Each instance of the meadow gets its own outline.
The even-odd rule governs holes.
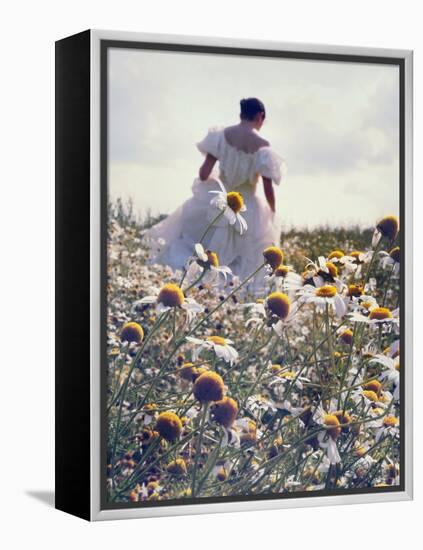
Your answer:
[[[119,202],[109,206],[108,231],[107,338],[107,431],[107,486],[109,502],[188,501],[192,498],[241,496],[328,491],[336,493],[359,488],[392,488],[400,483],[400,352],[399,348],[400,256],[397,218],[388,214],[371,228],[327,228],[282,231],[280,245],[263,250],[263,263],[243,282],[222,267],[216,254],[197,245],[182,272],[150,262],[150,245],[143,236],[146,228],[158,221],[150,216],[141,222],[129,206]],[[261,295],[251,293],[248,286],[258,274],[264,275],[265,286]]]

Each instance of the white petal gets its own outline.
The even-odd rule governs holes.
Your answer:
[[[208,260],[207,254],[205,252],[204,248],[201,243],[196,243],[195,246],[195,251],[197,255],[201,260],[206,261]]]

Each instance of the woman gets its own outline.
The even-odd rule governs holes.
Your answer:
[[[252,273],[263,261],[262,251],[268,246],[279,243],[280,228],[275,216],[275,200],[273,184],[280,185],[282,159],[258,133],[265,119],[265,107],[258,98],[241,99],[240,123],[226,128],[211,128],[206,136],[196,147],[206,157],[199,170],[199,178],[195,179],[192,188],[193,196],[164,220],[149,230],[146,235],[156,243],[153,261],[179,269],[184,267],[188,258],[193,255],[195,244],[201,241],[204,248],[217,253],[220,264],[228,266],[237,277],[243,279]],[[263,183],[265,199],[257,195],[257,187],[260,176]],[[226,213],[222,211],[232,199],[233,209],[226,207]],[[215,170],[218,162],[219,171]]]

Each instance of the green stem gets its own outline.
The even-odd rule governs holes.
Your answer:
[[[162,314],[159,318],[156,323],[152,328],[150,332],[145,339],[142,345],[135,356],[133,360],[127,376],[123,385],[121,394],[120,399],[120,403],[117,416],[116,423],[115,434],[112,452],[111,462],[112,466],[112,472],[114,471],[115,457],[120,426],[123,404],[125,399],[126,393],[132,373],[135,367],[145,348],[151,339],[154,334],[167,318],[169,314],[168,310]]]
[[[201,448],[206,419],[207,415],[208,408],[208,404],[207,402],[203,404],[203,409],[201,417],[200,426],[200,431],[198,437],[196,449],[195,460],[192,481],[192,497],[196,497],[196,479],[199,460],[201,453]]]
[[[200,244],[202,244],[204,239],[206,236],[208,232],[219,219],[223,216],[224,212],[224,210],[223,210],[219,212],[219,213],[210,223],[206,228],[199,241]]]

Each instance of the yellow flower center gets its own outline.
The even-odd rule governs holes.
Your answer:
[[[378,401],[378,397],[376,393],[373,391],[369,390],[365,390],[362,392],[363,396],[364,396],[371,401],[376,402]]]
[[[205,369],[201,367],[197,367],[192,363],[185,363],[178,371],[179,376],[184,380],[192,382],[205,371]]]
[[[375,394],[379,394],[382,388],[382,384],[377,380],[375,379],[367,382],[362,385],[362,386],[364,390],[368,390],[377,393]]]
[[[326,414],[323,419],[323,422],[326,427],[329,427],[328,432],[330,436],[334,439],[335,439],[339,436],[341,432],[341,428],[340,423],[337,417],[333,414]]]
[[[370,311],[369,318],[373,320],[380,320],[389,319],[393,317],[392,313],[388,308],[380,307],[376,307]]]
[[[162,303],[165,307],[176,307],[180,306],[184,303],[185,299],[183,292],[180,287],[173,283],[169,283],[164,286],[160,291],[158,297],[158,302]]]
[[[242,196],[240,193],[231,191],[227,195],[227,203],[228,205],[233,211],[236,214],[240,212],[244,204],[244,201]]]
[[[397,263],[400,263],[400,247],[394,247],[389,253],[390,257]]]
[[[206,268],[211,266],[214,267],[218,267],[219,265],[219,260],[218,255],[214,252],[206,249],[205,253],[207,257],[207,260],[203,261],[204,260],[197,260],[197,263]]]
[[[220,375],[214,372],[210,372],[206,371],[197,378],[194,384],[193,391],[195,397],[198,401],[203,402],[219,401],[222,400],[224,392],[224,382]]]
[[[338,259],[342,258],[344,255],[344,253],[340,250],[334,250],[329,254],[328,259],[330,260],[335,258]]]
[[[182,423],[179,417],[175,413],[168,411],[160,414],[157,420],[156,429],[159,433],[161,437],[171,442],[179,438],[181,434],[182,430]]]
[[[289,298],[285,293],[279,292],[272,292],[267,298],[266,302],[267,306],[272,313],[281,319],[286,319],[290,313],[291,302]]]
[[[395,365],[395,369],[398,371],[400,371],[400,363],[399,362]]]
[[[343,413],[343,411],[336,411],[334,414],[337,418],[341,424],[349,424],[351,421],[351,417],[347,412]]]
[[[218,480],[222,482],[226,480],[228,476],[226,469],[223,466],[218,469],[216,476]]]
[[[281,373],[279,376],[283,378],[289,379],[293,379],[297,376],[295,372],[293,371],[288,371]]]
[[[167,472],[174,475],[183,475],[187,473],[187,468],[184,459],[178,458],[169,463],[166,468]]]
[[[337,292],[335,287],[331,285],[323,285],[323,286],[316,288],[315,293],[316,296],[326,298],[331,298],[335,296]]]
[[[342,342],[347,345],[352,345],[353,339],[353,331],[350,329],[346,329],[341,333],[339,337]]]
[[[387,427],[393,427],[397,426],[399,422],[398,418],[392,415],[387,415],[383,420],[383,425]]]
[[[275,276],[280,277],[286,277],[289,272],[289,268],[288,266],[280,265],[274,272]]]
[[[218,336],[209,336],[208,338],[207,336],[207,341],[209,341],[217,345],[226,346],[227,344],[226,340],[222,337]]]
[[[228,428],[233,424],[237,416],[238,412],[238,406],[237,402],[233,399],[229,397],[223,397],[223,399],[214,403],[212,410],[213,419],[218,423]]]
[[[392,240],[396,238],[399,228],[399,219],[395,216],[391,215],[385,217],[378,223],[376,227],[379,232],[384,236]]]
[[[355,454],[360,457],[364,456],[367,452],[367,449],[365,447],[361,446],[362,447],[358,447],[355,451]]]
[[[219,259],[217,254],[216,253],[209,250],[206,251],[206,252],[208,259],[209,264],[214,267],[218,267],[219,265]]]
[[[348,286],[348,296],[353,297],[359,297],[364,294],[364,289],[362,285],[356,284],[351,284],[349,285]]]
[[[338,276],[338,269],[336,265],[332,262],[326,262],[326,267],[328,270],[332,278],[334,278]]]
[[[122,328],[120,336],[121,341],[134,342],[139,343],[143,340],[144,336],[144,331],[142,327],[138,323],[134,322],[127,322]]]
[[[266,261],[272,268],[274,270],[279,267],[280,267],[283,261],[284,257],[282,250],[279,248],[274,246],[270,246],[263,251],[263,256]]]

